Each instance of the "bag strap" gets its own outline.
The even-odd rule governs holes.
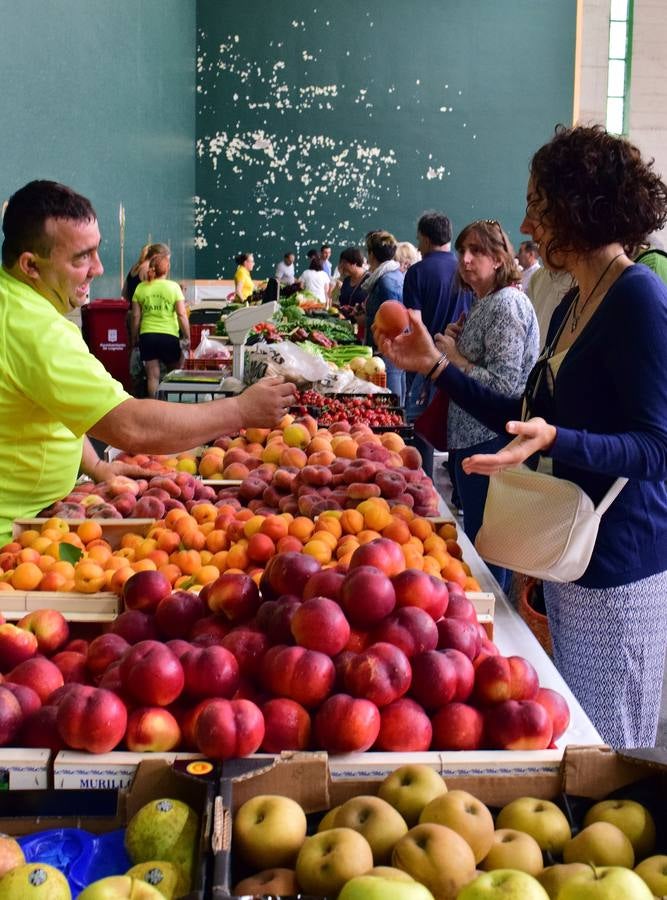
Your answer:
[[[600,502],[596,508],[596,513],[601,516],[605,513],[627,483],[629,479],[622,477],[615,480],[615,481]]]

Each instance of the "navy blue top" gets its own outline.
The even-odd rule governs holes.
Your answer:
[[[575,482],[598,504],[617,476],[630,478],[627,484],[603,516],[591,562],[578,584],[599,589],[627,584],[667,569],[667,375],[665,364],[667,345],[667,287],[646,267],[635,265],[623,271],[565,356],[557,372],[552,398],[540,392],[531,411],[557,427],[557,437],[548,455],[553,458],[553,474]],[[459,404],[498,433],[504,433],[507,420],[521,418],[521,400],[502,397],[449,364],[436,382]],[[550,342],[568,311],[573,297],[571,291],[555,310],[546,343]]]
[[[430,334],[443,333],[447,324],[457,320],[460,314],[469,310],[473,297],[472,292],[459,288],[456,277],[458,263],[456,255],[448,251],[433,251],[425,255],[422,260],[409,267],[405,275],[403,298],[406,307],[421,310],[422,319]]]
[[[366,345],[376,348],[371,329],[375,316],[380,305],[387,300],[393,300],[402,301],[404,276],[400,268],[384,273],[375,283],[368,294],[366,304],[366,324],[365,341]]]

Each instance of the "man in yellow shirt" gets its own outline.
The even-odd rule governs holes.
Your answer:
[[[2,266],[0,270],[0,545],[9,539],[12,520],[19,517],[29,517],[69,493],[80,469],[100,481],[119,473],[129,474],[125,465],[100,461],[86,434],[132,453],[175,453],[249,426],[269,427],[281,417],[293,398],[294,387],[278,378],[265,379],[236,397],[199,404],[176,404],[131,397],[90,353],[77,327],[63,316],[86,301],[91,280],[104,272],[99,256],[100,234],[96,215],[90,201],[60,183],[34,180],[11,196],[3,221]]]

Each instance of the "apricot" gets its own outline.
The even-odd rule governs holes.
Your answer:
[[[299,539],[300,541],[304,542],[308,540],[314,531],[315,523],[310,519],[304,516],[297,516],[290,524],[288,527],[288,534]]]
[[[208,453],[201,458],[199,465],[199,473],[203,478],[210,479],[220,474],[222,467],[222,457],[216,454]]]
[[[265,563],[276,553],[276,546],[270,537],[258,531],[251,535],[248,541],[247,554],[250,561],[254,563]]]
[[[434,534],[433,524],[430,521],[422,517],[414,516],[409,523],[409,528],[412,534],[419,538],[420,540],[425,541]]]
[[[462,560],[463,556],[462,550],[460,546],[456,540],[448,539],[446,543],[447,552],[453,557]]]
[[[41,529],[42,533],[48,530],[55,530],[62,534],[66,534],[70,531],[68,522],[58,517],[52,517],[43,522]]]
[[[218,508],[209,502],[204,502],[193,505],[190,512],[199,525],[209,522],[215,522],[218,514]]]
[[[104,568],[108,562],[112,554],[110,548],[105,547],[97,545],[99,546],[94,546],[86,550],[87,558],[96,562]]]
[[[90,560],[83,559],[78,562],[74,568],[74,584],[77,591],[84,593],[94,593],[101,590],[105,582],[105,570],[97,563]]]
[[[482,591],[478,581],[472,576],[468,576],[465,580],[463,587],[466,592],[477,592]]]
[[[164,550],[155,549],[148,553],[145,558],[153,561],[159,570],[160,566],[168,564],[169,556]],[[108,569],[108,561],[106,565]]]
[[[163,550],[169,554],[178,548],[180,541],[179,535],[175,532],[167,528],[162,528],[160,529],[155,529],[154,534],[157,548]]]
[[[373,501],[366,501],[357,508],[364,506],[363,512],[365,528],[380,532],[391,523],[392,519],[391,512],[380,505],[366,506],[365,503],[370,503]]]
[[[18,541],[23,548],[31,546],[40,536],[40,532],[35,529],[28,529],[22,532],[21,532],[18,538]]]
[[[170,556],[170,563],[177,566],[182,573],[191,575],[201,567],[201,557],[199,552],[193,548],[177,551]]]
[[[457,536],[457,529],[455,523],[451,522],[444,522],[437,530],[437,534],[446,541],[449,540],[456,540]]]
[[[281,516],[277,515],[272,515],[263,519],[259,531],[264,535],[268,536],[274,543],[288,534],[288,527],[289,523]]]
[[[193,576],[196,584],[201,585],[205,585],[217,580],[220,574],[218,568],[212,565],[205,565],[196,571]]]
[[[18,564],[13,571],[11,578],[11,584],[16,590],[29,591],[36,590],[41,581],[44,574],[39,566],[33,561],[25,561]]]
[[[315,528],[315,532],[328,531],[337,539],[341,537],[343,533],[342,523],[338,517],[322,514],[318,518]]]
[[[276,549],[278,553],[295,552],[301,552],[303,547],[303,542],[297,537],[289,534],[277,540]]]
[[[198,470],[197,460],[193,457],[187,457],[185,458],[174,461],[176,470],[186,472],[190,474],[196,475]]]
[[[220,574],[226,570],[227,566],[228,551],[224,550],[213,554],[209,562],[210,565],[213,565],[219,570]]]
[[[144,539],[142,536],[133,532],[130,532],[123,535],[121,538],[120,544],[121,548],[127,548],[136,549]]]
[[[8,582],[3,580],[0,580],[0,592],[5,591],[13,592],[15,590],[12,585]]]
[[[365,544],[382,537],[381,533],[372,529],[364,529],[356,535],[356,539],[359,544]]]
[[[62,591],[67,583],[67,578],[59,572],[47,571],[49,572],[44,573],[38,585],[37,589],[41,591],[47,591],[51,592]]]
[[[228,552],[227,559],[228,571],[232,568],[245,572],[250,561],[247,550],[248,541],[239,541],[232,546]]]
[[[229,541],[226,529],[214,529],[205,536],[205,545],[206,549],[214,554],[227,549],[229,545]]]
[[[335,461],[336,457],[332,451],[328,450],[326,451],[321,451],[309,454],[307,460],[307,465],[311,466],[323,466],[328,467]]]
[[[17,563],[27,563],[29,562],[37,564],[39,561],[41,554],[35,549],[28,547],[23,547],[16,555],[16,559]]]
[[[176,522],[182,518],[189,515],[187,510],[175,507],[169,510],[166,515],[164,520],[167,527],[174,528]]]
[[[319,541],[325,543],[333,552],[338,544],[338,539],[334,534],[329,531],[323,530],[316,530],[311,537],[311,541]]]
[[[148,558],[143,558],[145,559],[135,561],[131,563],[131,566],[135,572],[146,571],[157,571],[157,566],[154,561]]]
[[[285,442],[281,439],[268,442],[263,451],[260,457],[263,463],[272,464],[276,465],[280,463],[281,456],[286,447]]]
[[[342,532],[348,534],[356,534],[363,530],[365,524],[363,514],[357,509],[348,509],[343,511],[340,521]]]
[[[98,540],[102,537],[103,531],[102,527],[99,522],[92,519],[88,519],[77,526],[76,533],[85,545],[94,540]]]
[[[414,517],[414,513],[411,508],[401,503],[398,503],[390,508],[393,516],[401,518],[407,522],[410,522]]]
[[[412,537],[407,522],[398,518],[392,516],[392,521],[382,531],[382,536],[390,539],[401,545],[407,544]]]
[[[191,549],[199,551],[204,549],[205,545],[206,537],[202,531],[196,526],[184,532],[181,536],[181,542],[185,548],[189,550]]]
[[[399,452],[405,445],[403,438],[395,432],[386,432],[380,436],[382,446],[391,451]]]
[[[466,578],[470,576],[466,572],[461,561],[450,557],[450,558],[447,564],[441,568],[441,574],[444,579],[448,581],[452,581],[457,583],[464,587]]]
[[[283,440],[288,447],[301,448],[305,448],[312,438],[311,434],[306,426],[296,422],[291,422],[283,430]]]
[[[321,540],[312,539],[305,544],[302,552],[311,556],[322,564],[328,563],[332,557],[332,548],[325,542]]]
[[[437,559],[432,556],[427,554],[422,559],[422,568],[425,573],[439,578],[443,577],[441,573],[441,567]],[[454,579],[446,579],[450,581]]]
[[[304,450],[303,450],[298,447],[292,446],[283,449],[279,458],[279,462],[280,466],[293,466],[297,468],[301,468],[305,467],[308,461],[308,457]]]
[[[331,452],[332,446],[332,442],[328,439],[320,435],[315,435],[308,444],[305,449],[309,456],[318,452]]]
[[[419,552],[411,545],[409,543],[400,545],[405,559],[406,568],[411,569],[422,570],[424,565],[423,560],[423,554]]]

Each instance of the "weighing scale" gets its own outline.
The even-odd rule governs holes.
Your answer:
[[[228,315],[224,321],[227,334],[232,345],[232,376],[243,382],[244,366],[244,352],[248,331],[258,323],[271,320],[279,307],[278,302],[272,301],[261,305],[242,308]]]

